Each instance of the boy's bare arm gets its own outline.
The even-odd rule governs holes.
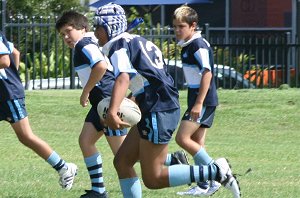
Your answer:
[[[101,61],[97,63],[96,63],[92,69],[90,76],[87,82],[87,83],[83,89],[82,94],[80,98],[80,103],[83,107],[87,106],[88,102],[89,93],[102,78],[106,71],[107,67],[107,65],[105,61]]]
[[[16,65],[17,69],[19,69],[20,61],[20,52],[15,48],[14,47],[12,54],[15,65]]]
[[[10,65],[10,60],[9,55],[5,54],[1,54],[3,55],[0,55],[0,69],[9,67]]]

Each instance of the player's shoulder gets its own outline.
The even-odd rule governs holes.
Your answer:
[[[78,41],[78,42],[75,46],[75,48],[80,49],[81,49],[89,45],[95,46],[95,47],[99,48],[98,44],[94,41],[92,37],[83,37],[82,39]]]
[[[131,34],[126,32],[124,33],[123,33],[114,39],[116,40],[112,42],[119,44],[122,43],[132,43],[145,40],[145,38],[139,35],[133,34]]]
[[[191,45],[195,47],[196,48],[205,48],[207,49],[211,47],[210,43],[204,38],[202,37],[201,37],[194,39],[191,43]]]

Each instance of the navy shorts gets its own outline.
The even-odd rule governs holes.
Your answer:
[[[97,131],[103,131],[106,136],[122,136],[127,135],[127,130],[126,128],[122,130],[113,130],[105,126],[100,122],[100,118],[95,107],[92,107],[88,113],[86,117],[85,122],[89,122],[93,124]]]
[[[20,98],[22,99],[7,100],[9,101],[0,102],[0,121],[4,120],[11,123],[15,123],[24,118],[28,116],[25,106],[25,98]]]
[[[173,133],[176,129],[180,118],[180,109],[173,109],[175,110],[171,110],[162,112],[150,112],[146,114],[142,115],[141,121],[137,124],[138,129],[141,137],[143,139],[145,139],[155,144],[167,144],[171,139]]]
[[[201,116],[197,119],[197,123],[199,123],[201,128],[210,128],[212,125],[214,118],[215,114],[216,106],[204,106],[202,107]],[[184,114],[182,118],[182,122],[183,120],[187,120],[191,121],[190,112],[189,108]]]

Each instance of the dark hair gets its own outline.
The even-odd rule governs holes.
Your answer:
[[[83,15],[75,11],[66,11],[68,12],[64,12],[62,16],[58,19],[55,26],[57,31],[59,31],[63,26],[67,25],[71,26],[76,29],[78,30],[82,29],[86,29],[87,32],[89,30],[88,23],[88,18]]]

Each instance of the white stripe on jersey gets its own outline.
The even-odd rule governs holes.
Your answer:
[[[132,93],[134,97],[144,92],[144,87],[149,85],[149,84],[148,80],[138,73],[135,76],[130,79],[130,83],[129,88]]]
[[[83,65],[81,66],[75,67],[75,71],[76,71],[81,82],[82,87],[85,87],[90,76],[91,71],[91,67],[90,66],[86,64],[87,65]]]
[[[201,72],[198,66],[199,65],[193,65],[183,64],[183,69],[186,81],[189,88],[199,88],[202,75],[201,76]]]
[[[0,41],[0,54],[11,54],[12,52],[14,47],[12,43],[10,42],[8,42],[9,46],[9,50],[7,47],[3,42],[4,41]],[[1,38],[2,40],[2,37]]]
[[[103,55],[100,51],[98,47],[94,44],[89,44],[85,46],[84,46],[82,50],[82,51],[87,57],[90,61],[90,67],[93,67],[95,64],[96,63],[102,60],[106,60],[105,59]]]
[[[200,72],[202,73],[204,71],[204,67],[205,68],[211,71],[211,68],[209,60],[210,60],[209,55],[209,51],[207,49],[201,48],[194,53],[194,57],[196,58],[199,63],[203,68]]]
[[[133,67],[133,66],[127,54],[127,49],[123,48],[114,52],[110,59],[112,64],[113,65],[115,70],[114,71],[115,76],[118,76],[120,72],[132,73],[136,74],[137,72]]]
[[[103,55],[106,63],[107,63],[107,70],[112,71],[113,71],[113,67],[110,62],[109,58],[107,56]]]
[[[211,72],[211,68],[209,60],[209,52],[207,49],[201,48],[195,52],[194,55],[199,64],[199,65],[191,65],[184,63],[183,65],[183,69],[185,77],[188,87],[193,88],[199,88],[200,86],[202,76],[202,72],[206,69],[210,70]],[[199,66],[200,64],[202,69],[200,71]]]
[[[0,69],[0,79],[7,79],[7,76],[4,68]]]

